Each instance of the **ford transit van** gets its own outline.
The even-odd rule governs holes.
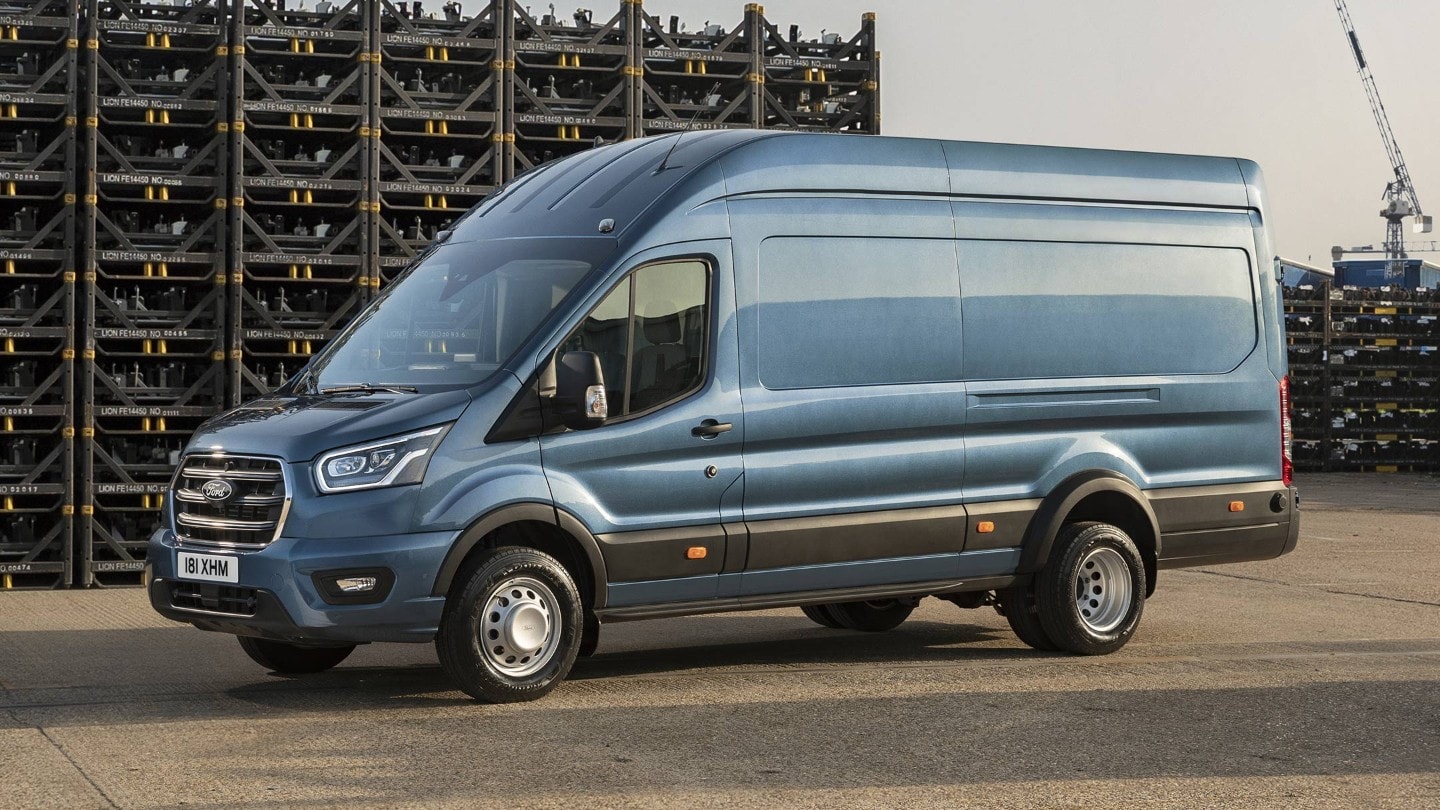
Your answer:
[[[1001,611],[1022,642],[1037,649],[1103,655],[1128,642],[1165,569],[1277,557],[1295,547],[1299,525],[1291,462],[1283,320],[1260,169],[1248,160],[879,137],[725,131],[666,135],[606,146],[541,167],[502,187],[462,217],[283,388],[204,423],[185,449],[148,554],[149,599],[163,616],[234,636],[255,661],[282,674],[326,670],[364,642],[435,642],[443,668],[467,694],[490,702],[535,699],[555,687],[611,621],[794,605],[823,627],[878,632],[898,626],[925,596]]]

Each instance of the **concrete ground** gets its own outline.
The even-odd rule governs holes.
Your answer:
[[[822,629],[793,609],[606,626],[598,655],[578,663],[569,681],[539,703],[496,707],[473,703],[451,687],[428,645],[365,646],[331,673],[299,679],[270,676],[248,661],[232,638],[204,633],[154,616],[139,590],[0,593],[0,807],[495,806],[700,806],[1431,808],[1440,807],[1440,479],[1421,476],[1347,475],[1302,478],[1303,540],[1295,554],[1270,562],[1164,573],[1138,634],[1122,652],[1098,659],[1036,653],[1020,646],[997,614],[928,599],[901,629],[874,635]]]

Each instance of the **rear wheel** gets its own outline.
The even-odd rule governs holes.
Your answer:
[[[826,605],[806,605],[801,607],[803,614],[816,623],[825,627],[835,629],[841,629],[844,627],[830,613]]]
[[[1028,581],[996,593],[1000,609],[1018,639],[1031,648],[1042,651],[1054,651],[1059,648],[1049,637],[1040,620],[1035,598],[1033,581]]]
[[[356,645],[317,647],[308,647],[265,639],[241,636],[237,639],[243,651],[253,660],[270,671],[288,675],[311,674],[325,671],[339,664],[352,653]]]
[[[914,610],[915,606],[912,602],[896,599],[887,599],[829,604],[824,606],[836,622],[845,629],[872,632],[888,631],[903,623]]]
[[[1122,530],[1112,525],[1098,522],[1082,522],[1066,525],[1057,537],[1050,561],[1037,576],[1035,593],[1038,615],[1047,635],[1061,649],[1077,654],[1096,655],[1109,653],[1121,648],[1135,632],[1143,612],[1146,588],[1146,574],[1142,557],[1131,538]]]
[[[584,621],[580,596],[571,575],[554,557],[524,546],[484,550],[468,569],[472,573],[464,580],[455,582],[447,599],[435,645],[443,668],[465,693],[486,702],[501,703],[534,700],[548,693],[568,674],[582,646]]]

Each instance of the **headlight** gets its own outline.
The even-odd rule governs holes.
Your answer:
[[[444,425],[376,442],[328,451],[319,457],[314,467],[316,483],[322,493],[328,493],[420,483],[423,479],[431,453],[443,437],[450,425]]]

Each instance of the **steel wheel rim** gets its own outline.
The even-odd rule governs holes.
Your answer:
[[[484,612],[481,617],[479,642],[490,665],[501,674],[515,678],[526,677],[542,669],[555,656],[560,636],[560,611],[558,601],[549,587],[533,577],[515,577],[506,580],[494,588],[486,598]]]
[[[1078,564],[1074,585],[1076,613],[1086,628],[1095,633],[1108,633],[1120,626],[1128,615],[1133,599],[1134,587],[1130,569],[1123,556],[1113,548],[1101,547],[1090,551]]]

